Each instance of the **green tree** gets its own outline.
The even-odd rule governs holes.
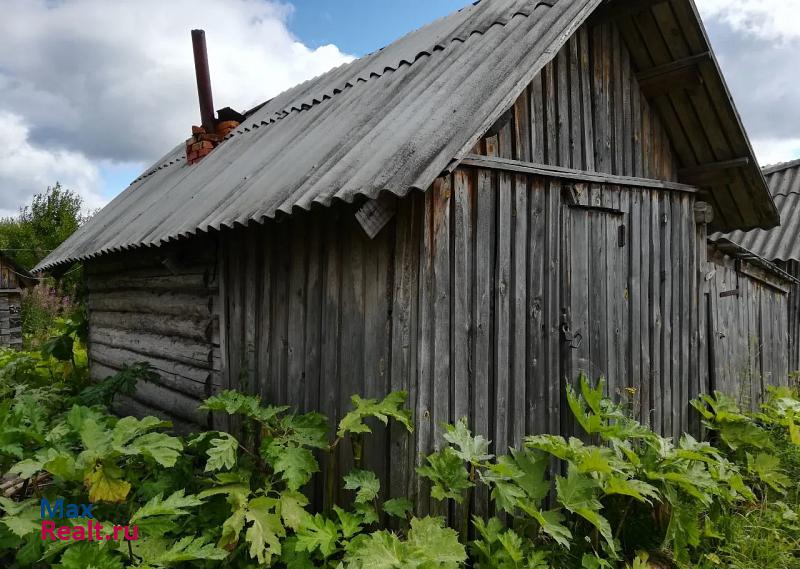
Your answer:
[[[46,191],[35,195],[30,204],[20,208],[18,216],[0,220],[0,249],[26,268],[32,268],[74,232],[87,218],[82,212],[83,201],[80,195],[63,187],[57,182],[54,186],[48,187]]]

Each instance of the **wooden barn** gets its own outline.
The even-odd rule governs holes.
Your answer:
[[[758,382],[775,383],[777,378],[798,377],[800,363],[800,159],[764,168],[764,173],[781,218],[781,226],[770,230],[737,231],[712,235],[710,249],[717,251],[715,258],[726,266],[711,280],[718,293],[714,299],[714,322],[720,361],[748,371],[744,374],[735,373],[723,363],[718,369],[719,384],[732,392],[738,389],[743,393],[747,393],[747,386],[735,383],[737,378],[751,380],[751,393],[753,397],[762,390]],[[754,261],[764,269],[754,275],[748,270]]]
[[[22,345],[22,331],[20,318],[22,294],[22,289],[31,286],[35,283],[35,278],[26,270],[0,251],[0,348],[9,348],[20,349]]]
[[[417,425],[413,436],[380,431],[365,450],[365,464],[380,474],[390,495],[416,496],[424,513],[427,504],[414,473],[415,464],[438,443],[442,423],[464,417],[499,450],[519,442],[524,434],[569,430],[562,392],[581,372],[607,377],[610,394],[628,398],[638,413],[660,431],[676,434],[693,426],[688,400],[709,389],[708,233],[775,227],[778,215],[692,0],[487,0],[436,21],[378,51],[297,86],[241,115],[241,124],[218,143],[217,117],[204,115],[204,129],[168,153],[37,267],[56,272],[82,260],[87,274],[92,374],[102,378],[129,361],[147,360],[162,374],[163,386],[143,385],[126,410],[171,415],[189,429],[207,424],[195,405],[206,395],[227,387],[246,389],[268,399],[340,417],[353,393],[379,398],[391,390],[408,390]]]

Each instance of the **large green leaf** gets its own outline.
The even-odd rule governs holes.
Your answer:
[[[474,485],[469,479],[469,474],[464,466],[464,462],[451,447],[446,447],[442,450],[426,457],[428,464],[417,468],[417,472],[422,476],[429,479],[432,483],[431,496],[438,500],[452,499],[459,503],[463,502],[465,491]]]
[[[445,425],[445,430],[443,434],[444,439],[454,446],[454,451],[463,461],[475,464],[491,459],[494,456],[488,453],[490,441],[480,435],[474,437],[468,427],[466,418],[462,418],[454,425]]]
[[[228,433],[221,433],[216,437],[211,439],[209,447],[207,451],[208,458],[205,468],[205,472],[213,472],[225,469],[229,470],[235,466],[237,457],[237,453],[239,444],[237,439]]]
[[[253,498],[249,503],[245,517],[249,525],[246,531],[245,537],[250,546],[249,551],[250,556],[262,564],[270,564],[273,557],[281,554],[281,538],[285,537],[286,533],[279,514],[274,511],[278,501],[265,497]]]
[[[179,516],[188,515],[192,509],[203,504],[202,500],[196,496],[192,495],[186,496],[184,488],[173,493],[164,500],[163,493],[155,496],[137,510],[135,511],[130,520],[130,524],[134,524],[144,519],[156,516]]]
[[[381,402],[374,399],[364,399],[357,395],[353,395],[351,399],[354,409],[345,415],[340,422],[337,431],[337,436],[342,437],[349,433],[370,433],[372,429],[363,421],[369,417],[374,417],[386,425],[390,417],[401,424],[410,432],[414,430],[411,420],[411,411],[403,407],[407,397],[407,393],[403,391],[389,393]]]
[[[306,448],[290,446],[269,445],[264,448],[263,454],[272,468],[284,481],[290,490],[297,490],[309,482],[314,472],[319,470],[318,464],[312,452]]]
[[[318,550],[327,558],[337,550],[337,542],[339,538],[338,526],[332,521],[319,514],[305,518],[296,533],[297,537],[297,549],[311,553]]]
[[[364,504],[372,502],[377,496],[380,490],[380,482],[377,477],[372,471],[360,470],[356,469],[344,476],[344,488],[348,490],[352,490],[356,492],[355,501],[357,503]]]

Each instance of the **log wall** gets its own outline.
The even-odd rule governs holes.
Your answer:
[[[161,377],[160,385],[140,382],[133,398],[121,398],[120,411],[136,415],[153,414],[170,418],[183,430],[208,426],[208,415],[196,411],[200,401],[218,388],[220,375],[216,241],[198,238],[180,246],[172,245],[160,249],[111,255],[87,264],[86,275],[90,330],[89,349],[92,378],[99,380],[114,374],[125,364],[148,362]]]
[[[709,332],[713,342],[711,354],[713,361],[711,382],[712,388],[736,397],[743,404],[755,408],[762,402],[767,386],[787,386],[791,366],[788,360],[791,353],[789,327],[790,300],[796,302],[793,295],[789,295],[790,283],[776,280],[778,286],[772,286],[747,274],[757,274],[757,269],[749,269],[746,261],[737,261],[709,246],[709,297],[711,318]]]

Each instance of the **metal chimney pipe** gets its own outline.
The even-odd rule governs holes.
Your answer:
[[[201,124],[205,128],[207,133],[214,133],[215,129],[215,116],[209,70],[206,45],[205,34],[204,30],[195,29],[191,31],[199,102],[201,118]]]

